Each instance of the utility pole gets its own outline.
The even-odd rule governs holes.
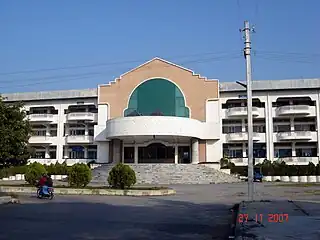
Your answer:
[[[244,51],[244,55],[246,62],[246,78],[247,100],[247,123],[248,131],[247,129],[248,141],[248,196],[248,200],[253,202],[254,198],[254,181],[253,176],[254,172],[253,159],[253,129],[252,106],[252,80],[251,57],[251,47],[250,34],[253,30],[250,26],[248,21],[244,21],[244,29],[240,30],[244,33],[245,44]]]

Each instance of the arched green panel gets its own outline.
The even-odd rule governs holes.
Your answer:
[[[129,101],[128,107],[125,111],[123,116],[148,116],[157,115],[170,116],[185,117],[189,118],[189,109],[185,105],[185,100],[182,93],[178,87],[173,83],[167,80],[158,78],[156,79],[148,80],[136,88],[132,94]]]

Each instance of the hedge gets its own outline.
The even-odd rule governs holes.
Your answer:
[[[68,170],[69,172],[70,166],[69,168],[65,162],[63,163],[59,163],[48,165],[43,165],[45,168],[48,174],[53,175],[68,175]],[[24,165],[22,166],[17,166],[8,168],[4,168],[0,170],[0,179],[4,178],[18,174],[25,174],[27,170],[28,165]]]
[[[307,165],[288,165],[284,162],[280,162],[276,161],[273,162],[266,160],[261,164],[257,164],[256,163],[255,168],[259,168],[261,167],[262,174],[265,176],[303,176],[320,175],[320,164],[315,165],[311,162]],[[228,167],[233,174],[238,174],[242,176],[247,176],[248,174],[248,167],[246,166],[236,166],[232,163],[229,163]]]

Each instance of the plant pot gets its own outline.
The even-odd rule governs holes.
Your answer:
[[[3,178],[2,180],[7,181],[9,180],[8,176],[7,178]]]
[[[279,176],[272,176],[272,181],[281,181],[281,177]]]
[[[281,176],[281,179],[279,179],[283,182],[290,182],[290,177],[288,176]]]
[[[62,179],[64,179],[68,177],[68,175],[62,175]]]
[[[299,176],[299,182],[303,183],[307,183],[308,181],[308,177],[306,176]]]
[[[14,176],[9,176],[9,180],[14,181],[16,180],[16,177]]]
[[[318,181],[320,184],[320,175],[316,176],[317,183]]]
[[[263,181],[270,182],[272,181],[272,176],[264,176],[263,179]]]
[[[25,175],[23,174],[21,174],[21,180],[25,180]]]
[[[20,181],[21,179],[22,181],[22,175],[20,174],[16,174],[15,176],[16,180]]]
[[[62,179],[62,175],[55,175],[55,180],[61,180]]]
[[[307,177],[308,183],[313,183],[317,182],[317,176],[309,176]]]
[[[290,176],[289,179],[290,177],[290,182],[295,182],[295,183],[299,182],[299,177],[297,176]]]

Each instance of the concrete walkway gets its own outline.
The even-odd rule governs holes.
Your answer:
[[[236,228],[236,239],[253,239],[284,240],[288,239],[311,240],[316,240],[320,239],[320,202],[290,201],[256,201],[254,202],[243,202],[240,204]]]

